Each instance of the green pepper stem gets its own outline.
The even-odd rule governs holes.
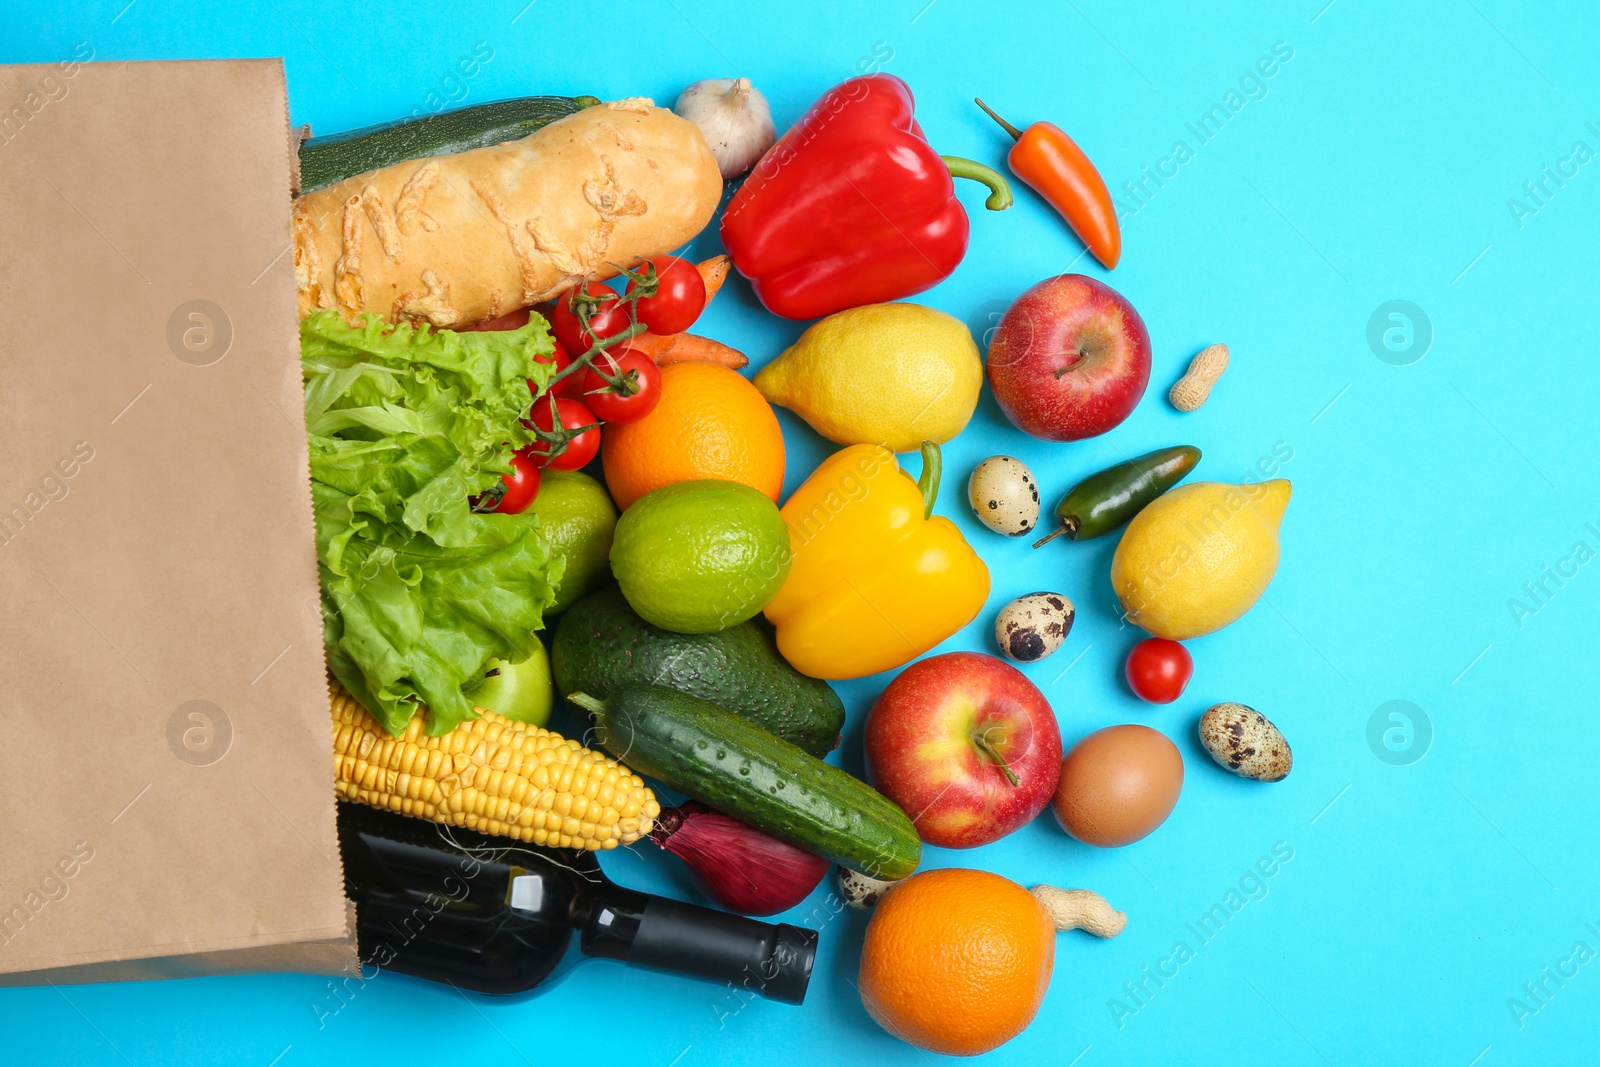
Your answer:
[[[925,519],[932,516],[940,485],[942,470],[942,453],[939,445],[931,441],[923,441],[921,448],[923,464],[918,480],[918,486],[923,498]]]
[[[1024,133],[998,115],[979,98],[974,97],[974,101],[978,106],[1012,136],[1016,140],[1020,140]]]
[[[1078,522],[1074,519],[1063,517],[1057,528],[1047,535],[1033,543],[1032,548],[1037,549],[1063,534],[1075,539],[1078,528]]]
[[[941,156],[953,177],[970,179],[981,182],[991,190],[984,207],[992,211],[1006,210],[1014,201],[1008,182],[1000,173],[987,166],[965,157],[951,156]]]

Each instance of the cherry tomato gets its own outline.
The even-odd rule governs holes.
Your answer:
[[[654,295],[638,300],[637,318],[656,334],[677,334],[690,328],[704,309],[707,299],[703,278],[692,262],[675,256],[662,256],[641,265],[641,270],[653,262],[657,279],[657,289]],[[638,285],[630,280],[626,291],[632,293]]]
[[[541,364],[553,364],[554,368],[552,375],[558,374],[569,366],[571,361],[564,347],[558,342],[554,342],[554,351],[550,357],[536,357],[535,361]],[[576,373],[565,378],[558,389],[563,390],[575,378],[582,379],[582,373]],[[538,396],[538,387],[534,380],[528,379],[529,390],[534,396]]]
[[[619,352],[612,348],[598,354],[583,375],[584,385],[583,400],[598,417],[607,422],[624,423],[636,421],[645,417],[657,406],[661,395],[661,374],[653,359],[638,350],[623,346]],[[599,371],[615,380],[608,382]]]
[[[1179,642],[1151,637],[1137,644],[1129,654],[1125,668],[1127,682],[1134,693],[1146,702],[1164,704],[1173,702],[1181,695],[1192,677],[1193,663],[1191,655]]]
[[[541,476],[534,459],[529,457],[523,449],[513,454],[511,472],[503,476],[503,485],[481,495],[473,501],[473,511],[504,514],[518,514],[526,510],[534,501],[540,488]]]
[[[586,426],[591,428],[567,438],[564,452],[553,442],[537,441],[526,449],[529,455],[539,466],[554,470],[571,471],[580,469],[593,459],[600,447],[601,433],[597,418],[583,402],[566,398],[553,398],[546,396],[537,399],[534,403],[530,421],[535,428],[546,433],[555,432],[553,418],[559,419],[561,430],[571,430]]]
[[[585,372],[581,370],[567,376],[554,388],[557,396],[565,396],[582,400],[582,391]],[[542,364],[554,363],[554,371],[552,377],[561,373],[571,364],[571,359],[565,347],[558,341],[553,341],[554,349],[552,357],[540,357],[535,360]],[[537,397],[539,389],[531,378],[528,383],[531,392]]]
[[[536,361],[542,364],[553,364],[557,374],[571,363],[571,358],[566,348],[558,341],[552,340],[553,351],[550,356],[535,357]]]
[[[605,339],[625,330],[631,323],[627,306],[615,290],[599,282],[589,282],[584,287],[584,291],[602,301],[590,317],[588,330],[584,329],[577,313],[572,307],[571,298],[577,290],[570,290],[559,297],[551,317],[551,328],[556,340],[573,359],[589,351],[596,339]]]

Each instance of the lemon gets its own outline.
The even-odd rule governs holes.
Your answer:
[[[791,347],[755,375],[754,383],[769,402],[789,408],[825,437],[840,444],[884,444],[897,453],[915,450],[924,440],[942,444],[957,436],[973,416],[983,379],[982,359],[971,334],[963,322],[938,310],[906,302],[866,305],[837,313],[811,325]]]
[[[1216,631],[1239,618],[1259,599],[1276,571],[1280,555],[1278,530],[1292,491],[1289,481],[1280,479],[1258,484],[1232,485],[1210,482],[1190,483],[1163,495],[1136,515],[1124,533],[1112,560],[1111,579],[1129,621],[1162,638],[1184,640]]]
[[[788,528],[776,505],[764,493],[740,483],[712,480],[678,482],[647,493],[629,506],[617,524],[609,561],[625,599],[643,619],[661,628],[681,633],[711,633],[751,619],[773,599],[788,573],[791,556]]]

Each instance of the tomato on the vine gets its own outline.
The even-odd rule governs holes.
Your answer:
[[[530,419],[532,425],[542,436],[525,450],[539,466],[554,470],[571,471],[580,469],[594,458],[600,447],[601,431],[594,413],[581,401],[547,395],[537,399],[534,403]],[[548,439],[542,435],[554,435],[555,440]],[[566,448],[560,447],[563,439]]]
[[[659,369],[653,359],[636,349],[621,345],[598,354],[583,375],[583,400],[594,414],[606,422],[615,423],[633,422],[645,417],[657,406],[661,395],[661,377]]]
[[[556,395],[581,400],[585,369],[581,368],[563,378],[551,388]],[[571,365],[572,360],[565,346],[553,339],[554,352],[551,357],[536,357],[536,363],[549,364],[553,362],[554,368],[551,378],[561,375]],[[528,384],[531,392],[536,398],[539,393],[538,385],[530,379]]]
[[[553,364],[552,378],[563,371],[572,363],[570,357],[565,347],[558,341],[553,341],[553,353],[547,357],[535,357],[535,362],[548,365]],[[563,380],[558,390],[564,388],[574,379],[582,379],[582,373],[574,373]],[[533,380],[529,378],[528,383],[531,392],[534,396],[538,396],[539,388]]]
[[[514,453],[511,461],[512,471],[502,476],[502,484],[491,489],[472,501],[473,510],[481,513],[518,514],[526,510],[536,498],[540,487],[541,476],[535,461],[527,455],[525,449]]]
[[[589,282],[581,290],[595,301],[586,331],[573,302],[577,289],[567,290],[558,297],[551,319],[551,328],[556,340],[567,352],[571,358],[579,358],[591,348],[596,340],[602,340],[616,335],[629,327],[632,323],[627,305],[615,290],[599,282]]]
[[[1133,692],[1146,702],[1164,704],[1173,702],[1181,695],[1192,677],[1193,663],[1190,653],[1178,642],[1166,639],[1150,638],[1138,643],[1129,654],[1125,667],[1126,679]]]
[[[646,270],[653,265],[656,277],[655,294],[638,299],[637,316],[653,333],[665,335],[685,332],[698,318],[707,303],[705,282],[693,262],[674,256],[662,256],[640,265],[640,270]],[[629,281],[626,293],[633,293],[639,286],[638,281]]]

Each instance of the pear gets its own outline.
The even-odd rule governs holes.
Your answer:
[[[1182,641],[1216,631],[1238,619],[1256,603],[1275,574],[1279,560],[1279,527],[1291,494],[1290,481],[1279,479],[1261,483],[1234,485],[1212,482],[1187,483],[1160,497],[1135,516],[1123,535],[1112,560],[1111,579],[1127,618],[1156,637]]]

